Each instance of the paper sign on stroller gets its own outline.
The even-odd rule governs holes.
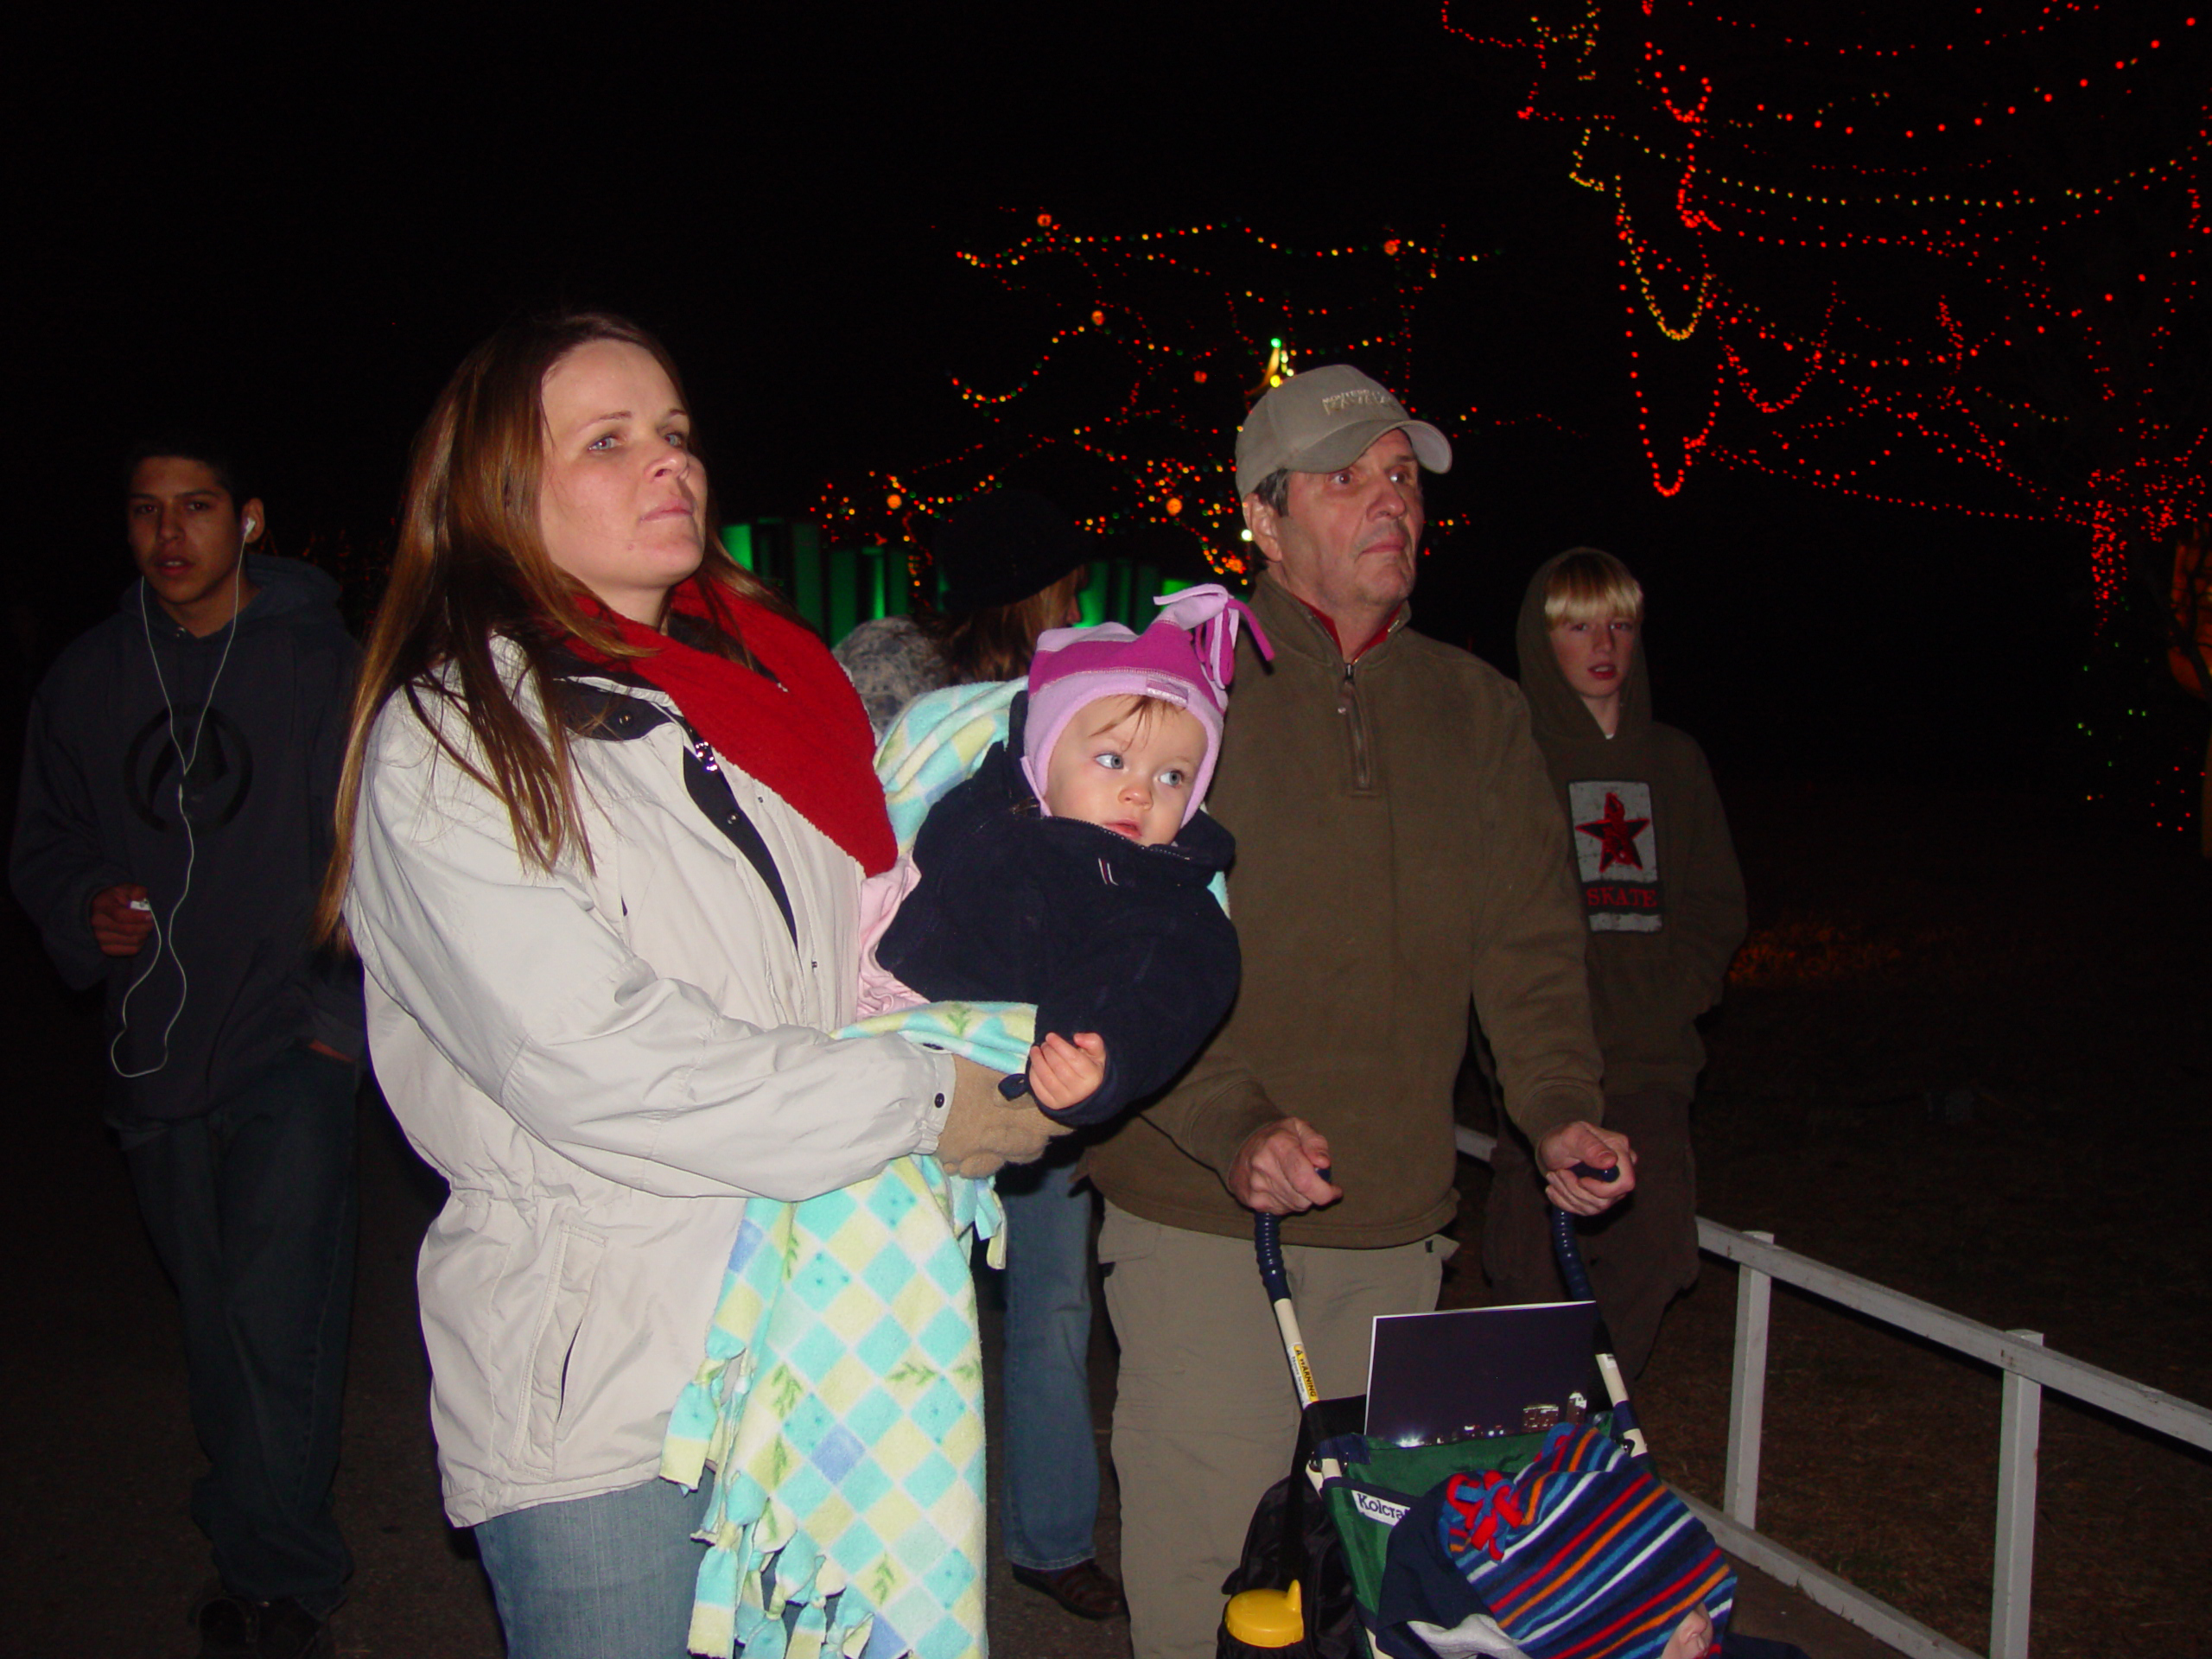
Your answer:
[[[1560,1422],[1578,1423],[1605,1400],[1592,1353],[1597,1313],[1594,1302],[1579,1301],[1376,1318],[1371,1344],[1365,1433],[1372,1439],[1402,1446],[1542,1432]]]

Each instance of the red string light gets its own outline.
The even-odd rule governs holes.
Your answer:
[[[1671,496],[1700,461],[1748,468],[1877,500],[1986,517],[2073,523],[2087,531],[2100,619],[2110,617],[2130,548],[2158,552],[2176,525],[2205,512],[2202,262],[2208,245],[2200,181],[2209,124],[2195,16],[2158,20],[2074,0],[2024,11],[1979,5],[1948,34],[1816,35],[1742,16],[1712,0],[1667,5],[1533,0],[1504,30],[1490,6],[1464,26],[1444,0],[1443,28],[1525,70],[1519,117],[1571,129],[1567,178],[1607,200],[1627,310],[1625,377],[1653,488]],[[2130,111],[2177,97],[2190,113],[2179,137]],[[2131,294],[2082,280],[2119,259],[2133,265]],[[1700,411],[1663,421],[1658,408]]]

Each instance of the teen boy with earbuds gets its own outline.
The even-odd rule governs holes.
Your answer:
[[[248,553],[266,524],[261,500],[244,498],[221,452],[201,443],[142,445],[130,462],[124,524],[138,573],[114,615],[69,645],[32,704],[10,869],[11,886],[71,985],[107,987],[106,1117],[117,1132],[149,1234],[181,1300],[193,1420],[210,1466],[192,1493],[193,1516],[211,1541],[217,1580],[194,1606],[204,1659],[328,1655],[328,1622],[352,1565],[330,1511],[354,1272],[354,1103],[364,1021],[359,969],[310,952],[308,920],[326,861],[356,653],[335,608],[336,584],[303,563]]]

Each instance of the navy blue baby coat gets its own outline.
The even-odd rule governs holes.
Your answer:
[[[878,944],[878,961],[925,999],[1035,1001],[1038,1034],[1098,1033],[1108,1058],[1103,1084],[1086,1102],[1055,1116],[1077,1125],[1102,1122],[1163,1089],[1190,1061],[1235,1001],[1241,969],[1235,930],[1206,886],[1234,857],[1234,837],[1201,811],[1168,843],[1147,848],[1096,824],[1045,816],[1020,766],[1027,696],[1014,699],[1009,743],[993,747],[973,774],[931,808],[912,849],[919,877]]]

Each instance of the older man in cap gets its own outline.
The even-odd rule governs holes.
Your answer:
[[[1574,1213],[1597,1214],[1635,1184],[1627,1140],[1605,1128],[1564,823],[1516,688],[1482,662],[1408,629],[1424,522],[1423,474],[1449,470],[1450,443],[1358,370],[1338,365],[1296,375],[1255,405],[1237,436],[1236,489],[1264,569],[1251,601],[1275,647],[1274,664],[1242,664],[1209,807],[1239,839],[1230,896],[1244,955],[1243,988],[1231,1016],[1179,1084],[1090,1154],[1090,1172],[1107,1201],[1100,1250],[1122,1357],[1112,1447],[1122,1488],[1123,1566],[1136,1659],[1203,1659],[1213,1652],[1222,1593],[1256,1497],[1287,1469],[1297,1432],[1294,1398],[1251,1250],[1252,1211],[1277,1213],[1309,1354],[1324,1397],[1362,1392],[1374,1317],[1433,1309],[1456,1207],[1452,1097],[1473,1002],[1494,1052],[1508,1115],[1531,1142],[1553,1198]],[[1576,1164],[1618,1172],[1609,1184],[1573,1173]]]

